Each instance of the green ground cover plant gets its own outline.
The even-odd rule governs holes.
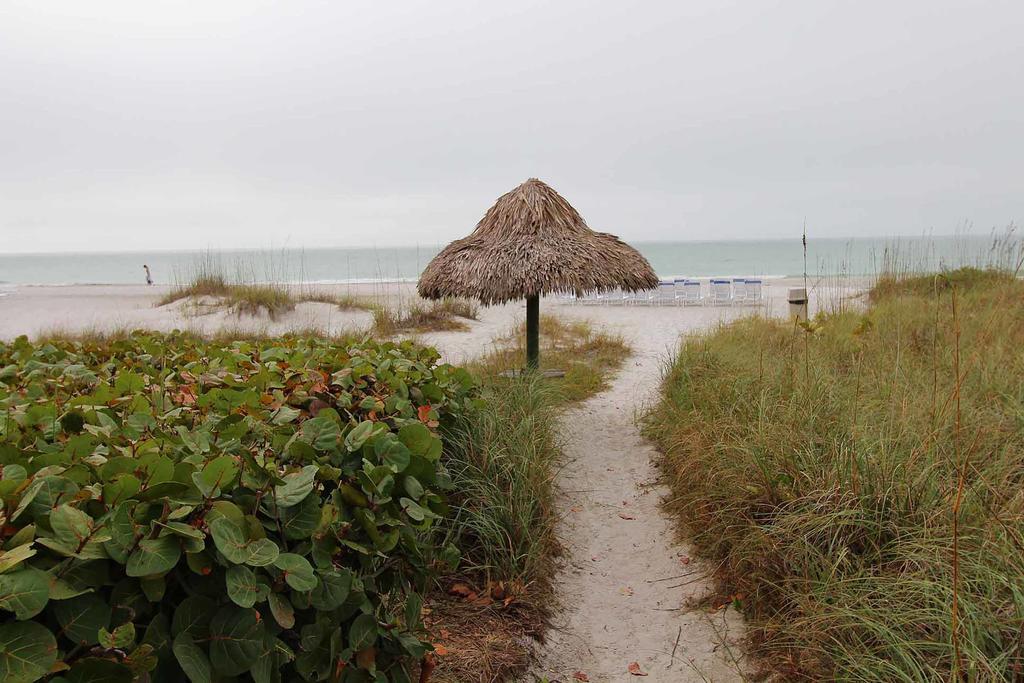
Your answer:
[[[1024,675],[1024,431],[1024,284],[1010,272],[969,268],[936,275],[883,277],[870,293],[868,308],[821,315],[805,326],[758,318],[746,319],[685,342],[666,373],[660,402],[647,417],[646,429],[664,451],[663,468],[674,492],[668,507],[679,516],[685,532],[718,568],[721,591],[714,606],[731,600],[750,617],[753,651],[766,659],[766,675],[790,679],[881,681],[1011,681]]]
[[[436,543],[436,524],[450,512],[445,497],[451,487],[438,431],[478,404],[476,383],[466,371],[438,363],[437,352],[407,343],[346,343],[297,338],[210,342],[190,335],[137,333],[83,341],[61,339],[32,343],[23,338],[0,345],[0,681],[84,681],[404,681],[429,648],[419,610],[433,572],[458,562],[457,548]]]

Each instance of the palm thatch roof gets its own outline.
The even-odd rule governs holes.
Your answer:
[[[458,297],[476,298],[486,304],[502,303],[531,296],[570,292],[579,295],[589,292],[619,289],[637,291],[657,287],[659,280],[647,260],[636,250],[612,235],[591,230],[576,210],[551,187],[534,177],[499,198],[487,212],[470,235],[448,245],[430,263],[419,278],[419,294],[427,298]]]

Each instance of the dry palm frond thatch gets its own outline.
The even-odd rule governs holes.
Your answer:
[[[658,279],[647,260],[634,249],[611,234],[594,232],[572,206],[552,188],[537,179],[530,179],[498,199],[469,236],[451,243],[432,260],[419,279],[419,293],[426,298],[457,297],[475,298],[488,305],[540,295],[564,292],[577,294],[618,289],[636,291],[657,287]]]

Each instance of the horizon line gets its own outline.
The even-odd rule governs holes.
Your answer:
[[[322,245],[247,247],[164,247],[148,249],[104,249],[32,251],[0,251],[0,257],[27,256],[95,254],[145,254],[241,252],[294,252],[329,249],[355,250],[432,249],[442,248],[451,241],[431,244],[411,243],[380,245]],[[808,234],[808,244],[818,241],[842,241],[947,238],[982,238],[999,234],[997,230],[992,229],[985,233],[968,232],[905,234],[814,237]],[[802,234],[798,233],[791,237],[740,237],[713,239],[702,238],[692,239],[651,239],[629,240],[621,239],[629,244],[693,244],[800,241]]]

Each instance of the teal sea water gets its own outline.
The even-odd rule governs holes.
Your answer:
[[[140,284],[144,282],[143,264],[148,264],[157,283],[185,282],[203,264],[238,280],[248,282],[273,281],[321,283],[414,280],[441,246],[419,247],[335,248],[264,250],[177,251],[25,254],[0,254],[0,285],[61,284]],[[869,275],[879,272],[887,253],[916,268],[938,268],[943,266],[991,262],[993,258],[993,237],[957,235],[886,239],[866,238],[840,239],[808,239],[807,272],[813,275]],[[662,277],[756,276],[779,277],[801,275],[804,271],[804,253],[799,236],[790,240],[754,240],[633,243]]]

